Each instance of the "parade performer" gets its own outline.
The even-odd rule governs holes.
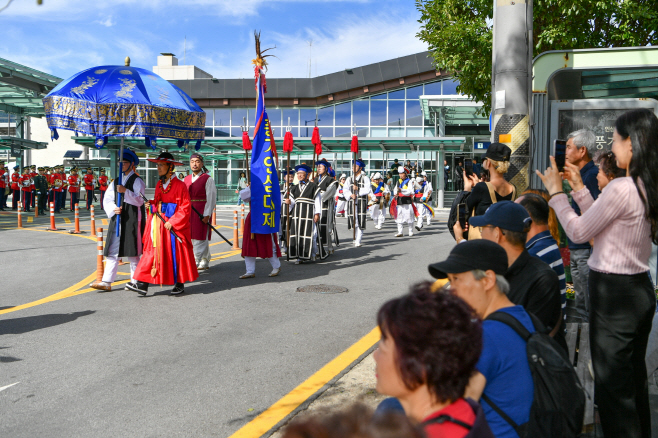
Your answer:
[[[279,246],[280,245],[282,255],[287,255],[288,245],[287,247],[288,235],[288,225],[291,212],[291,208],[284,202],[289,196],[289,189],[292,189],[294,181],[295,173],[293,169],[289,169],[281,174],[284,179],[281,188],[281,203],[282,205],[280,219]]]
[[[8,208],[7,204],[7,200],[9,195],[11,192],[10,175],[8,166],[4,167],[5,186],[4,203],[2,206],[5,210],[6,209]]]
[[[5,211],[6,201],[6,197],[5,193],[7,186],[7,173],[5,169],[4,161],[0,161],[0,211]]]
[[[38,198],[37,206],[39,215],[45,215],[46,204],[48,197],[48,180],[45,174],[45,167],[39,167],[37,176],[34,179],[35,189],[35,193]]]
[[[32,179],[31,194],[31,207],[35,209],[36,197],[36,192],[35,181],[34,183],[35,178],[38,174],[36,165],[31,165],[30,168],[30,175]]]
[[[421,214],[419,216],[418,223],[422,226],[422,222],[423,218],[426,218],[426,223],[428,227],[431,223],[431,219],[433,216],[433,210],[430,205],[432,198],[433,188],[431,183],[428,179],[427,174],[425,171],[420,172],[424,182],[423,196],[421,198],[424,207],[420,210]]]
[[[372,190],[370,179],[362,172],[365,167],[365,162],[357,158],[353,164],[354,181],[352,176],[347,177],[343,190],[347,201],[347,209],[348,229],[352,229],[354,225],[355,213],[354,207],[356,202],[356,230],[354,244],[355,247],[360,247],[362,239],[363,231],[366,227],[366,215],[369,196]]]
[[[383,180],[381,175],[378,171],[373,177],[372,182],[372,192],[370,196],[373,204],[372,205],[371,217],[374,223],[376,229],[381,229],[385,221],[386,213],[386,205],[390,198],[390,190]]]
[[[17,210],[17,206],[21,196],[21,175],[19,171],[20,167],[18,165],[13,167],[13,172],[11,176],[12,202],[12,210],[15,211]]]
[[[413,227],[415,215],[414,212],[413,200],[414,194],[414,184],[408,176],[409,174],[409,169],[401,166],[398,169],[399,179],[394,189],[395,203],[394,205],[393,202],[391,208],[396,207],[396,213],[397,233],[395,237],[403,237],[403,225],[408,223],[409,233],[409,237],[413,236]]]
[[[339,180],[338,193],[336,199],[336,217],[345,217],[346,202],[347,203],[344,193],[344,186],[346,179],[346,175],[342,173]]]
[[[23,212],[30,212],[31,198],[33,181],[31,176],[29,167],[25,167],[23,175],[20,178],[20,183],[21,189],[23,196],[22,203],[23,201]]]
[[[319,227],[319,235],[322,243],[319,247],[320,251],[324,251],[326,245],[327,254],[321,254],[322,260],[329,254],[334,254],[334,238],[333,234],[335,219],[335,203],[334,199],[337,189],[338,184],[335,179],[330,175],[331,165],[324,159],[316,162],[318,174],[315,181],[320,189],[322,204],[322,209]]]
[[[270,263],[272,270],[268,277],[274,277],[279,275],[281,266],[279,258],[282,254],[278,241],[278,233],[264,234],[260,234],[252,233],[251,208],[245,220],[241,254],[245,261],[246,273],[239,277],[240,279],[255,278],[256,260],[258,258],[267,259]],[[246,204],[251,203],[251,188],[249,184],[248,186],[240,191],[239,195],[241,200]]]
[[[53,186],[54,198],[54,203],[55,213],[59,213],[61,208],[63,188],[63,177],[60,171],[60,166],[55,166],[51,178]]]
[[[145,183],[140,177],[136,175],[135,170],[139,163],[139,158],[131,149],[123,149],[123,155],[121,184],[117,185],[113,182],[110,184],[108,193],[101,205],[110,220],[105,243],[104,254],[106,262],[102,280],[93,282],[89,287],[103,291],[110,291],[116,278],[120,259],[126,259],[130,264],[131,277],[127,289],[135,286],[135,272],[142,253],[142,237],[145,231],[146,213],[142,196],[145,190]],[[117,193],[121,193],[121,206],[117,205]],[[117,221],[120,217],[119,236],[117,236]]]
[[[175,296],[184,292],[184,283],[196,280],[198,276],[191,239],[191,209],[189,193],[184,183],[175,176],[175,166],[183,164],[176,161],[169,152],[162,152],[158,157],[149,161],[156,163],[159,177],[153,201],[144,204],[150,214],[147,219],[143,242],[144,250],[134,275],[135,283],[127,287],[141,295],[147,295],[149,284],[174,285],[171,294]]]
[[[423,216],[422,212],[425,208],[424,204],[426,183],[420,175],[413,179],[414,185],[414,198],[413,196],[415,211],[418,212],[416,219],[416,223],[415,227],[419,232],[423,227]]]
[[[204,165],[204,159],[202,155],[198,153],[193,153],[190,158],[190,167],[192,174],[185,177],[184,182],[189,191],[191,206],[191,234],[195,261],[199,271],[209,269],[210,255],[209,243],[211,239],[212,232],[209,223],[216,206],[217,192],[215,182]],[[197,210],[195,212],[192,207]]]
[[[292,205],[290,236],[290,246],[288,250],[289,258],[296,259],[296,265],[308,260],[315,261],[318,255],[325,253],[318,251],[318,232],[317,225],[320,219],[322,208],[320,189],[316,183],[307,180],[312,168],[304,163],[294,167],[297,173],[298,184],[291,188],[290,198],[285,200],[285,204]]]
[[[79,171],[76,167],[72,167],[70,171],[70,175],[67,180],[68,182],[68,191],[71,196],[70,211],[75,211],[75,205],[79,203],[79,198],[81,182],[77,172]]]
[[[96,179],[95,175],[94,175],[91,166],[86,169],[87,173],[84,176],[84,182],[86,194],[86,207],[89,212],[90,207],[93,203],[93,199],[95,195],[94,190]]]
[[[100,192],[100,202],[101,206],[103,206],[103,202],[106,191],[108,187],[108,177],[106,176],[106,172],[104,168],[100,168],[100,174],[98,178],[98,185]]]
[[[65,210],[66,206],[66,201],[68,190],[68,180],[64,166],[62,166],[64,165],[60,166],[60,174],[62,178],[62,182],[61,203],[60,208]]]

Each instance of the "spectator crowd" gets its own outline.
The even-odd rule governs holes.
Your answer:
[[[518,192],[505,178],[512,151],[499,142],[490,146],[476,174],[460,173],[463,190],[453,208],[468,216],[449,223],[457,242],[447,258],[429,265],[429,274],[436,279],[412,285],[409,293],[383,304],[376,317],[382,336],[375,354],[378,393],[388,396],[374,411],[360,404],[343,411],[294,421],[284,432],[285,438],[356,437],[500,437],[575,437],[581,434],[586,394],[569,358],[566,340],[566,274],[559,242],[566,240],[570,255],[569,269],[576,299],[570,321],[588,324],[595,401],[603,437],[651,437],[651,421],[645,356],[656,308],[656,295],[648,267],[653,245],[658,244],[658,119],[650,110],[639,109],[627,112],[616,119],[611,151],[597,149],[595,133],[583,128],[568,135],[564,170],[558,168],[552,156],[550,168],[536,172],[545,187]]]

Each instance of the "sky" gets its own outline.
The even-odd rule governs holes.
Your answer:
[[[417,38],[419,14],[412,0],[280,0],[43,0],[43,6],[37,6],[36,0],[14,0],[0,14],[0,57],[65,79],[86,68],[103,65],[122,65],[126,56],[130,56],[132,66],[152,69],[159,53],[168,52],[176,54],[180,65],[194,65],[218,78],[244,78],[253,76],[251,62],[255,57],[253,30],[261,31],[262,48],[277,47],[270,52],[278,57],[269,59],[268,77],[309,77],[309,57],[312,77],[424,51],[428,47]],[[0,0],[1,9],[9,0]]]

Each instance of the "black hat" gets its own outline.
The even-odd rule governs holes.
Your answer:
[[[496,142],[491,144],[488,148],[485,157],[495,161],[509,161],[512,153],[511,149],[505,144]]]
[[[154,162],[157,163],[161,163],[159,162],[175,165],[173,166],[179,165],[183,165],[183,163],[175,160],[172,154],[168,152],[161,152],[158,157],[154,159],[149,158],[148,161]]]
[[[493,242],[482,239],[478,239],[458,244],[454,247],[445,261],[434,264],[428,266],[428,270],[433,277],[441,279],[447,277],[447,274],[457,274],[475,270],[480,270],[485,271],[490,270],[494,271],[497,275],[504,275],[508,268],[508,260],[506,251],[499,245]]]
[[[483,215],[471,217],[469,220],[469,224],[474,227],[482,227],[488,225],[515,232],[526,232],[531,225],[532,221],[526,209],[521,205],[511,201],[502,201],[490,206]]]

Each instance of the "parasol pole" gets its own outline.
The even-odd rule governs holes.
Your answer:
[[[123,158],[124,142],[124,138],[122,135],[121,138],[119,160],[119,175],[117,183],[114,185],[121,185],[123,173]],[[120,238],[120,232],[121,214],[117,214],[116,236]],[[117,206],[121,207],[121,196],[122,194],[117,191]]]

